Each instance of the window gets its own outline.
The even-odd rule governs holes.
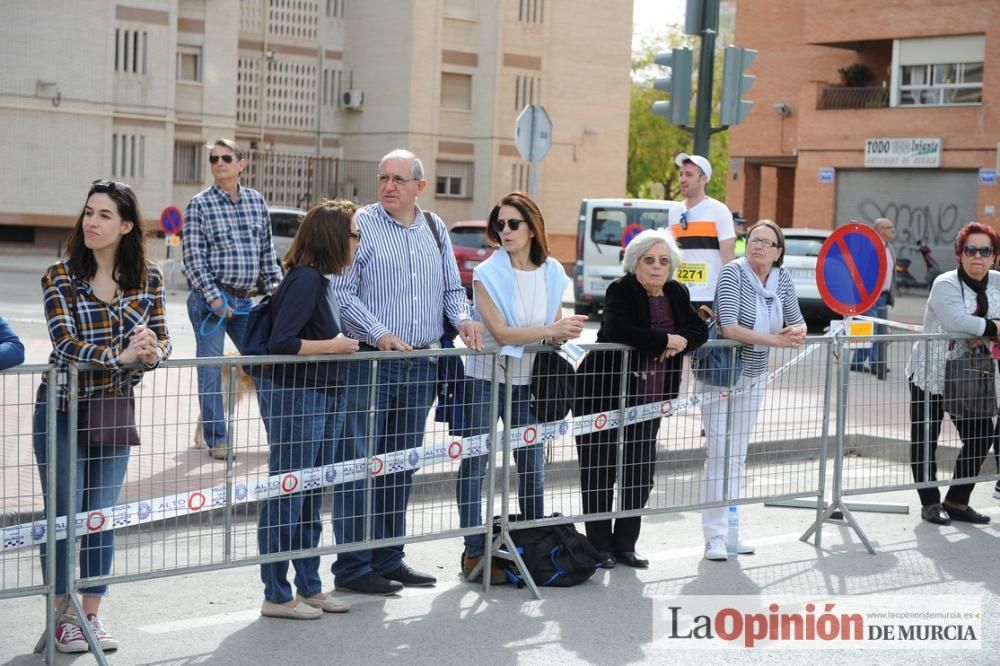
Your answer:
[[[327,68],[323,69],[321,98],[323,107],[337,107],[339,103],[342,87],[342,70],[335,68]]]
[[[147,59],[148,33],[144,31],[115,28],[115,71],[123,73],[142,74],[147,74]]]
[[[668,215],[667,210],[655,209],[621,208],[595,208],[593,212],[591,239],[596,243],[617,246],[621,246],[621,239],[625,229],[636,223],[645,229],[666,228]]]
[[[518,21],[526,23],[542,24],[544,15],[545,4],[545,0],[519,0],[518,13]]]
[[[343,18],[344,16],[344,7],[346,0],[326,0],[326,17]]]
[[[176,141],[174,147],[174,182],[178,184],[202,184],[202,171],[204,159],[203,152],[203,142],[183,141]]]
[[[472,75],[444,72],[441,79],[441,107],[449,109],[471,110],[472,100]]]
[[[119,134],[115,132],[112,136],[112,176],[127,178],[140,178],[144,176],[144,165],[145,137],[140,135]]]
[[[520,112],[525,106],[541,103],[541,77],[525,75],[515,75],[514,111]]]
[[[178,46],[177,59],[177,68],[176,77],[178,81],[198,82],[202,81],[201,55],[201,47],[191,46]]]
[[[982,104],[983,62],[971,62],[969,63],[958,63],[915,65],[905,65],[901,67],[899,105],[940,105],[963,104]]]
[[[438,162],[436,166],[436,186],[435,193],[437,197],[458,198],[471,198],[470,185],[472,170],[472,164],[468,163],[446,162]]]

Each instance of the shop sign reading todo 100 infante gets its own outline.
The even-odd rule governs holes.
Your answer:
[[[941,157],[941,138],[870,138],[865,140],[865,168],[935,168],[940,167]]]

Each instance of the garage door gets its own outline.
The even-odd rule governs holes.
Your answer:
[[[923,281],[926,273],[925,263],[918,248],[921,241],[929,246],[933,257],[944,271],[955,268],[954,239],[959,229],[967,222],[977,218],[977,172],[965,170],[916,170],[869,169],[865,170],[837,170],[836,225],[840,226],[852,220],[870,223],[880,216],[892,219],[898,232],[893,245],[898,257],[912,259],[910,270],[916,280]]]

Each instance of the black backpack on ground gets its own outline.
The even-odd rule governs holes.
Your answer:
[[[536,585],[552,587],[570,587],[584,582],[590,578],[600,566],[598,552],[584,535],[578,532],[572,524],[560,524],[513,530],[510,533],[519,553]],[[512,562],[506,562],[505,572],[510,583],[518,587],[523,587],[525,582]],[[494,533],[499,532],[499,516],[494,521]],[[552,514],[557,517],[561,514]]]

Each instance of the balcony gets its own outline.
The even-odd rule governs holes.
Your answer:
[[[817,101],[817,110],[873,109],[889,107],[889,88],[880,86],[859,87],[831,86],[820,89]]]

